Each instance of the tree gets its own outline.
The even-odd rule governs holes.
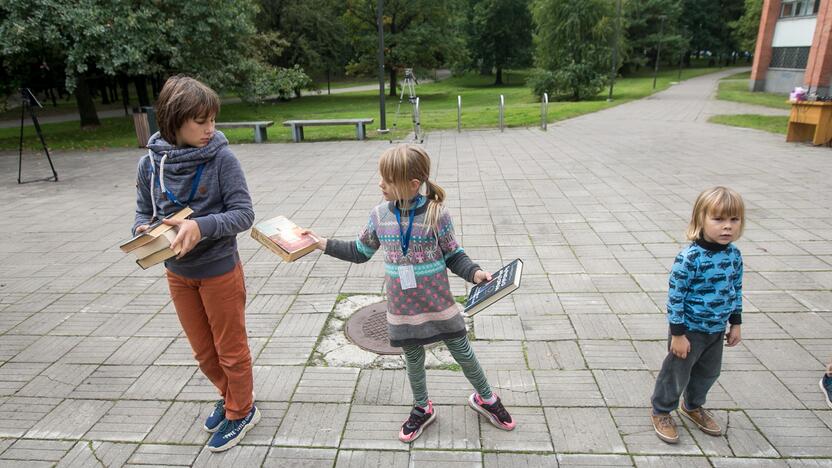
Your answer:
[[[279,81],[290,76],[296,84],[295,72],[277,70],[263,63],[260,51],[269,49],[273,44],[273,36],[259,36],[252,21],[258,9],[252,0],[205,0],[197,2],[110,0],[82,0],[67,2],[59,0],[7,0],[0,4],[0,54],[6,63],[11,63],[36,51],[50,50],[60,54],[59,62],[63,63],[66,88],[75,92],[82,126],[99,124],[87,81],[98,75],[135,77],[141,84],[148,75],[184,73],[197,77],[221,92],[226,91],[241,92],[243,98],[256,101],[267,95],[279,92],[287,83]],[[149,101],[140,95],[146,88],[139,84],[140,100]]]
[[[763,0],[745,0],[744,5],[744,11],[741,17],[737,20],[729,23],[732,33],[733,38],[736,42],[740,50],[754,53],[763,4]]]
[[[607,75],[610,61],[611,17],[611,2],[602,0],[535,0],[532,11],[535,23],[537,47],[536,52],[536,65],[543,70],[532,77],[533,88],[540,89],[533,81],[547,81],[551,84],[545,90],[551,94],[567,95],[574,100],[586,99],[595,96],[607,82]]]
[[[532,20],[529,8],[529,0],[471,0],[470,7],[471,18],[469,29],[469,50],[473,59],[481,70],[496,69],[495,85],[502,85],[502,72],[504,67],[527,66],[531,64],[532,52]]]
[[[270,51],[264,59],[272,65],[289,68],[298,65],[309,71],[323,72],[344,67],[349,59],[349,51],[346,27],[342,18],[345,11],[345,4],[339,0],[259,0],[261,11],[257,16],[255,23],[260,33],[273,33],[277,35],[280,49]]]
[[[428,69],[459,61],[465,52],[462,30],[462,16],[457,0],[384,0],[383,19],[385,54],[385,68],[389,71],[391,96],[396,96],[397,72],[404,68],[415,68]],[[377,57],[378,40],[376,21],[376,0],[347,0],[344,19],[351,36],[352,44],[357,55],[348,66],[348,72],[370,74],[378,70]]]
[[[731,34],[730,23],[739,19],[743,12],[743,0],[683,0],[683,10],[680,21],[685,29],[690,32],[690,45],[692,50],[698,53],[707,52],[719,56],[736,50],[736,44]]]
[[[647,64],[653,65],[657,55],[658,45],[661,44],[662,56],[675,59],[688,45],[681,32],[680,18],[682,11],[682,0],[628,0],[624,5],[623,15],[626,26],[626,54],[625,67],[636,69]]]

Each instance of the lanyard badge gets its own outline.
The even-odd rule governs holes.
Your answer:
[[[406,232],[403,230],[401,220],[401,211],[397,205],[394,206],[394,211],[399,229],[400,233],[400,242],[404,259],[407,255],[412,234],[416,206],[420,199],[418,195],[411,204],[409,212],[409,224]],[[399,265],[398,268],[399,279],[402,290],[412,289],[417,287],[413,265]]]

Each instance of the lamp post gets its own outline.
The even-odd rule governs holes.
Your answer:
[[[615,35],[613,41],[611,72],[609,92],[607,100],[608,102],[612,102],[613,91],[615,80],[617,74],[618,48],[620,37],[620,22],[622,2],[621,0],[617,0],[616,5],[616,22]]]
[[[386,133],[389,131],[386,127],[385,85],[384,80],[385,71],[384,70],[384,49],[383,26],[383,0],[377,0],[377,22],[379,45],[378,45],[379,87],[380,124],[378,131],[381,133]]]
[[[659,37],[657,48],[657,53],[654,66],[653,89],[656,89],[657,76],[659,65],[661,46],[663,39],[663,27],[666,16],[661,14],[659,17],[660,18]]]

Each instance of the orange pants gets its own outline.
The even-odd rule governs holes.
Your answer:
[[[226,419],[240,419],[247,415],[253,404],[253,384],[252,363],[245,324],[245,313],[246,293],[242,265],[238,263],[232,271],[218,276],[201,279],[189,279],[167,271],[167,278],[172,299],[178,316],[201,370],[217,388],[225,401]]]

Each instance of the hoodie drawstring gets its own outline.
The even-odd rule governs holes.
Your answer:
[[[152,214],[151,223],[156,221],[157,215],[157,209],[154,186],[155,185],[153,180],[155,173],[155,167],[153,162],[152,151],[148,150],[148,156],[151,166],[151,175],[149,183],[150,187],[150,195],[152,207]],[[168,155],[165,151],[160,162],[160,167],[159,182],[161,190],[165,192],[164,177],[164,163]]]

